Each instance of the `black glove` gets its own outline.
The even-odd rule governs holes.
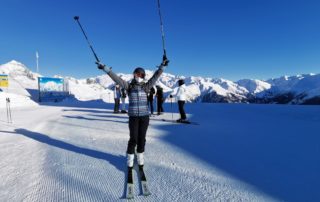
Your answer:
[[[96,62],[96,63],[98,67],[98,69],[102,70],[107,73],[109,73],[111,71],[112,67],[108,67],[104,64],[100,62]]]
[[[163,57],[162,61],[161,66],[168,66],[169,61],[166,56],[167,55],[163,55]]]
[[[171,95],[168,97],[173,98],[173,95],[169,94]]]
[[[105,69],[106,65],[104,65],[104,64],[100,62],[96,62],[98,69],[103,70]]]

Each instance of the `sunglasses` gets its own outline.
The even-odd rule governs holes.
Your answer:
[[[145,79],[143,78],[145,78],[145,74],[141,73],[135,73],[134,76],[137,77]]]

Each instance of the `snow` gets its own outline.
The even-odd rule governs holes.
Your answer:
[[[271,88],[271,84],[268,83],[260,80],[244,79],[237,81],[237,84],[245,88],[250,92],[248,93],[254,94],[259,93],[263,91],[267,90]]]
[[[303,79],[302,79],[294,86],[295,92],[300,93],[301,93],[318,88],[319,88],[320,84],[320,74],[318,75],[310,75],[307,77]]]
[[[135,201],[320,201],[318,189],[320,182],[320,138],[318,134],[320,127],[320,110],[319,106],[222,104],[185,104],[189,119],[201,125],[182,125],[160,121],[163,119],[179,119],[177,103],[167,103],[165,107],[166,114],[159,116],[151,117],[148,131],[145,158],[145,170],[152,195],[147,197],[142,196],[135,171]],[[21,63],[14,61],[0,66],[0,73],[9,74],[9,87],[0,92],[0,201],[125,201],[126,149],[129,135],[128,116],[124,114],[113,114],[113,92],[107,88],[113,84],[106,75],[95,78],[76,80],[78,79],[67,77],[70,92],[75,96],[58,103],[37,103],[37,77],[42,76],[31,72]],[[239,85],[227,80],[196,77],[188,77],[186,81],[191,100],[203,91],[215,91],[222,94],[234,93],[239,95],[252,91],[260,91],[262,86],[267,89],[268,85],[256,80],[250,80],[247,84]],[[318,81],[319,75],[311,74],[294,77],[287,77],[273,82],[281,83],[285,86],[299,86],[301,90],[305,86],[311,86],[310,94],[318,95],[320,89],[311,85]],[[167,93],[172,93],[177,89],[176,82],[180,77],[165,73],[158,84],[164,86]],[[5,97],[11,99],[12,124],[7,123]],[[120,74],[126,80],[130,80],[132,75]],[[146,71],[148,77],[152,75],[152,71]]]
[[[9,98],[10,100],[10,107],[13,108],[29,106],[34,106],[39,105],[33,101],[28,97],[15,94],[3,92],[0,92],[0,109],[2,108],[6,108],[6,98]]]
[[[77,99],[81,101],[88,101],[96,99],[101,99],[105,101],[110,103],[114,102],[113,97],[113,91],[108,89],[103,88],[101,85],[97,84],[92,84],[78,83],[72,80],[68,80],[69,90],[75,97]]]
[[[4,74],[8,74],[12,72],[21,72],[25,71],[26,67],[21,63],[17,61],[13,60],[5,64],[1,65],[0,64],[1,68],[1,73]]]
[[[310,79],[315,81],[319,83],[320,81],[320,77],[314,74],[303,74],[305,75],[289,76],[285,76],[275,79],[271,79],[266,82],[270,83],[273,87],[275,92],[284,92],[293,91],[297,93],[301,93],[301,91],[308,89],[306,88],[312,89],[310,88],[314,88],[314,86],[307,86],[302,83],[310,81]]]
[[[147,197],[142,196],[135,171],[135,201],[320,201],[318,189],[320,185],[320,141],[319,132],[320,110],[319,106],[230,104],[186,104],[186,110],[190,119],[201,125],[183,125],[161,121],[161,119],[179,119],[177,103],[167,103],[165,107],[165,115],[151,117],[147,136],[145,170],[152,195]],[[112,85],[105,75],[95,78],[78,80],[73,78],[67,78],[70,92],[75,96],[58,103],[36,103],[37,75],[29,71],[20,63],[14,61],[9,64],[0,66],[0,73],[9,74],[9,88],[0,93],[0,201],[118,201],[125,200],[126,148],[129,136],[128,123],[128,116],[124,114],[113,114],[113,105],[105,102],[113,102],[113,92],[107,88]],[[204,89],[208,91],[213,90],[227,94],[232,91],[239,94],[246,93],[246,89],[226,80],[195,77],[187,79],[189,91],[199,95]],[[310,86],[306,79],[313,79],[312,84],[319,79],[319,75],[310,74],[284,78],[276,82],[293,81],[298,86]],[[159,83],[175,91],[178,77],[168,74]],[[11,99],[12,124],[7,123],[5,97]],[[309,93],[317,95],[319,88],[315,88]],[[120,74],[125,79],[131,79],[130,75]],[[153,74],[147,70],[147,76]],[[260,82],[250,81],[258,84],[257,90]]]
[[[316,88],[315,88],[311,90],[310,89],[307,93],[307,96],[304,98],[310,98],[314,97],[319,96],[320,88],[320,87]]]
[[[320,128],[320,109],[316,106],[268,105],[224,104],[201,104],[187,104],[186,108],[189,117],[201,125],[181,125],[173,123],[161,122],[161,118],[172,119],[171,105],[165,105],[166,114],[159,117],[151,117],[147,138],[145,171],[153,194],[147,198],[141,196],[138,184],[135,185],[135,196],[138,201],[319,201],[320,170],[320,139],[317,132]],[[14,124],[6,124],[5,113],[1,113],[0,122],[0,154],[1,160],[0,171],[1,179],[0,186],[0,201],[115,201],[125,199],[125,175],[126,167],[125,152],[129,134],[126,114],[112,114],[112,104],[78,102],[70,100],[56,105],[26,106],[12,110]],[[173,118],[178,119],[176,103],[173,107]],[[134,182],[138,182],[136,172]]]

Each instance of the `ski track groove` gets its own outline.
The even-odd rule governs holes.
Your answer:
[[[43,169],[47,170],[47,175],[49,169],[49,175],[43,178],[41,194],[34,200],[36,201],[45,198],[49,201],[101,201],[118,200],[122,194],[121,187],[123,187],[124,174],[122,178],[118,176],[113,176],[115,171],[108,169],[108,161],[101,159],[96,159],[88,157],[83,154],[79,154],[59,148],[50,147],[48,152],[50,161],[56,161],[55,166],[51,166],[52,162],[47,162],[48,167]],[[76,146],[79,145],[72,143],[70,139],[63,137],[68,131],[64,128],[60,128],[60,124],[56,124],[53,128],[51,124],[50,136],[55,135],[57,140],[65,141]],[[90,134],[86,141],[92,142],[92,138]],[[87,167],[88,163],[90,163],[95,166]],[[56,132],[58,131],[64,131],[62,135]],[[121,179],[116,182],[112,179]],[[87,136],[90,131],[87,128]],[[102,170],[107,172],[96,172]],[[72,122],[72,120],[68,120],[68,122]],[[60,118],[58,122],[62,121]],[[78,146],[82,148],[82,145]]]

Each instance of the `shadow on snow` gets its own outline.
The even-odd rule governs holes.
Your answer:
[[[93,121],[103,121],[110,122],[123,123],[127,123],[127,121],[123,121],[111,120],[106,119],[90,118],[82,116],[69,116],[66,115],[62,117],[69,118],[82,120]],[[117,118],[119,118],[118,116]],[[126,119],[128,119],[127,117]]]
[[[125,162],[125,157],[123,156],[117,156],[103,152],[78,146],[65,142],[64,141],[55,139],[46,135],[40,133],[34,132],[24,129],[15,129],[15,132],[24,136],[32,139],[45,144],[73,152],[91,157],[98,159],[106,160],[107,161],[119,170],[123,172],[124,172],[124,169],[123,162]]]
[[[15,132],[7,131],[3,131],[1,132],[19,134],[39,142],[62,149],[84,155],[94,158],[103,160],[107,161],[112,165],[119,170],[126,176],[126,169],[124,165],[125,160],[125,156],[120,155],[118,156],[99,151],[82,147],[77,146],[63,141],[55,139],[46,135],[36,132],[31,131],[24,129],[15,129]],[[57,170],[54,174],[55,179],[64,179],[64,181],[68,182],[68,189],[73,189],[78,191],[79,193],[83,188],[86,193],[94,193],[94,198],[100,198],[100,200],[104,200],[107,193],[100,190],[94,187],[89,184],[74,177],[70,176],[63,172]],[[125,198],[125,187],[124,189],[121,198]],[[90,195],[84,195],[90,199]],[[126,183],[124,182],[124,188]],[[79,184],[82,186],[79,188]]]
[[[288,201],[320,201],[320,194],[318,189],[320,185],[320,138],[319,134],[320,126],[319,122],[320,118],[320,109],[316,114],[313,107],[308,109],[297,107],[287,108],[283,106],[276,106],[276,111],[272,108],[247,105],[216,105],[212,104],[210,111],[201,113],[208,118],[200,120],[194,120],[201,122],[201,126],[173,124],[163,125],[159,126],[160,129],[167,131],[168,135],[164,137],[164,140],[172,144],[181,148],[190,154],[246,183],[252,185],[259,190],[277,199]],[[209,116],[208,112],[215,112]],[[194,112],[204,109],[195,109]]]

